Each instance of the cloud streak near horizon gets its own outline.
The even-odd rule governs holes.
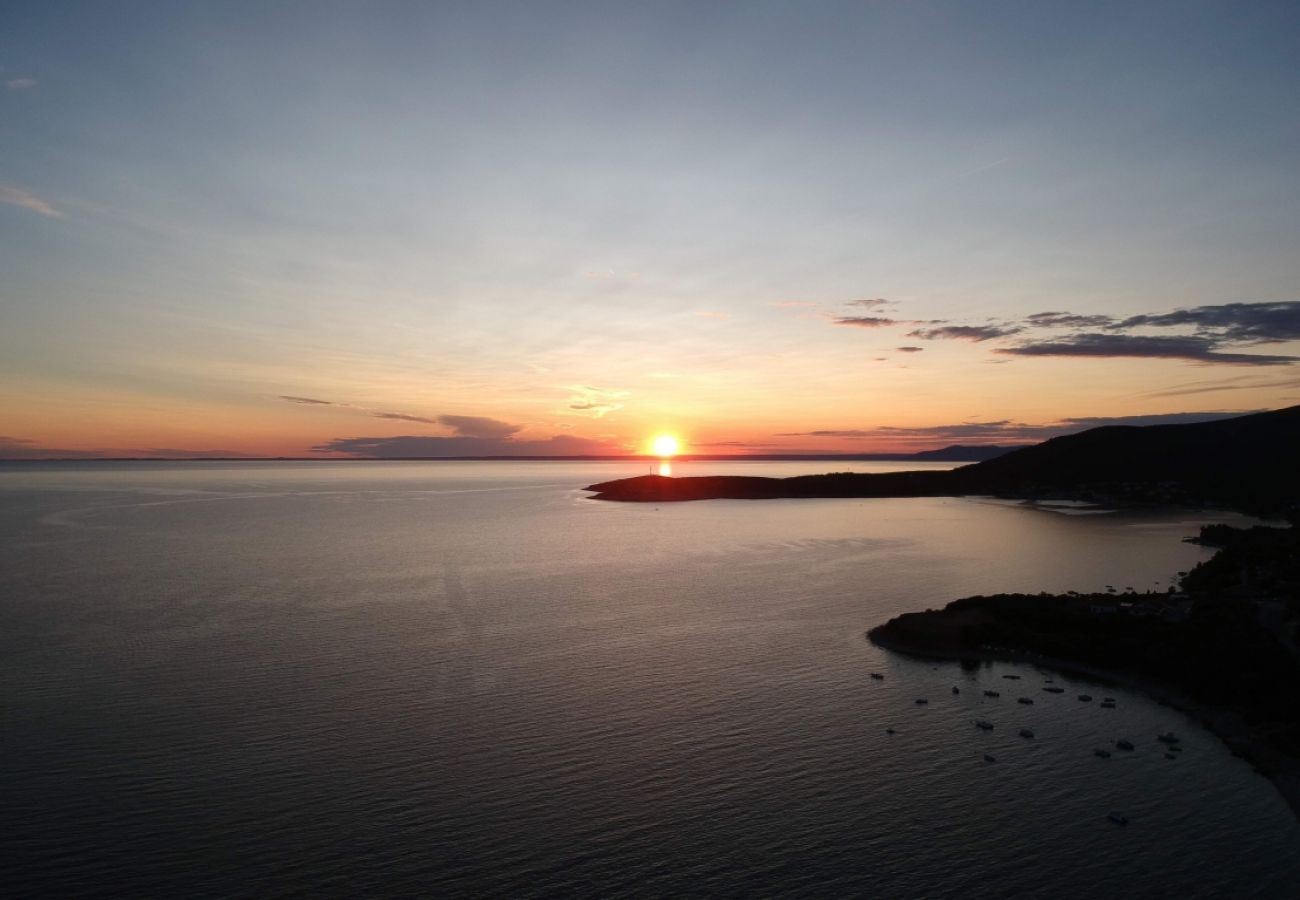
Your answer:
[[[883,441],[889,443],[925,441],[984,444],[1004,442],[1023,443],[1040,441],[1103,426],[1141,426],[1196,423],[1214,421],[1259,411],[1195,412],[1107,417],[1067,417],[1051,423],[1033,424],[1008,420],[996,420],[913,427],[885,426],[863,429],[826,429],[804,432],[778,433],[776,437],[804,437]]]
[[[343,453],[364,458],[430,458],[520,456],[597,456],[623,453],[622,448],[600,441],[569,435],[557,435],[541,440],[515,440],[509,437],[400,435],[402,436],[337,438],[311,448],[312,453]]]

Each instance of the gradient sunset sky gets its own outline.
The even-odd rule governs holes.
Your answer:
[[[243,3],[30,3],[5,4],[0,30],[0,458],[72,455],[354,455],[566,454],[642,451],[653,434],[672,432],[694,452],[855,452],[1030,441],[1108,421],[1169,421],[1300,404],[1300,3],[1283,3]]]

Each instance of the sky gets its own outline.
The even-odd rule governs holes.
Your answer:
[[[1175,2],[781,3],[46,3],[0,8],[0,456],[418,456],[643,452],[654,434],[673,433],[694,453],[888,452],[970,443],[1023,443],[1097,424],[1177,421],[1300,404],[1300,4]]]

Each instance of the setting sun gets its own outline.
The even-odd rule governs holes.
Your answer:
[[[679,452],[679,442],[674,436],[668,435],[661,435],[654,438],[651,445],[654,454],[660,457],[671,457]]]

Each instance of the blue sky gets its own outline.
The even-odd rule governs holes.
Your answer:
[[[1277,406],[1300,401],[1300,379],[1284,358],[1262,367],[1227,357],[1294,355],[1300,269],[1300,7],[1293,3],[143,4],[10,4],[0,17],[0,261],[2,433],[35,446],[87,448],[211,447],[290,452],[340,439],[458,435],[439,416],[485,417],[517,427],[504,441],[565,439],[632,448],[653,430],[675,429],[697,443],[789,444],[789,434],[1004,420],[1037,425],[1072,418]],[[1087,329],[1028,330],[1025,317],[1051,311],[1124,319],[1231,304],[1272,304],[1281,329],[1187,351],[1161,344],[1068,343]],[[909,337],[931,323],[1015,329],[991,341]],[[1187,323],[1143,326],[1146,338],[1205,336]],[[1040,356],[1005,354],[1025,343],[1067,349]],[[879,328],[835,324],[858,315],[890,320]],[[326,399],[326,404],[286,404],[281,395]]]

